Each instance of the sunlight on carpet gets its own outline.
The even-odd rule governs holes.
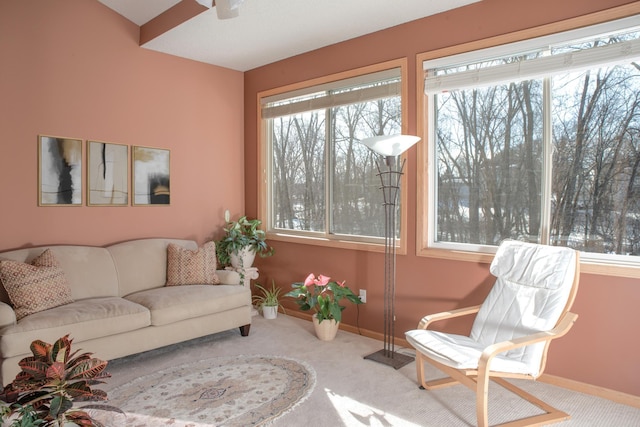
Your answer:
[[[417,427],[421,425],[415,424],[384,411],[370,406],[346,396],[339,395],[326,388],[324,389],[334,408],[340,417],[344,426],[364,426],[377,427],[390,426]]]

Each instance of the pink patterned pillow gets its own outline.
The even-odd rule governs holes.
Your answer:
[[[42,254],[32,260],[30,264],[8,260],[0,260],[0,279],[13,305],[18,320],[30,314],[73,302],[70,288],[63,271],[50,249],[46,249]]]
[[[217,263],[215,242],[212,241],[205,244],[199,249],[194,251],[186,249],[176,244],[170,243],[167,248],[167,281],[166,286],[186,285],[197,284],[208,284],[215,285],[220,283],[219,279],[216,273]]]

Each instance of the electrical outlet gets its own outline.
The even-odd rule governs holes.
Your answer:
[[[366,290],[362,289],[359,290],[359,294],[360,300],[364,303],[366,303]]]

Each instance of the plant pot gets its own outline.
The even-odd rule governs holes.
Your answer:
[[[316,334],[319,339],[325,341],[330,341],[334,339],[336,335],[339,328],[339,322],[336,322],[335,319],[325,319],[321,322],[317,319],[317,315],[315,313],[313,316],[313,322]]]
[[[264,318],[267,319],[275,319],[277,318],[278,310],[278,306],[272,306],[262,305],[262,313]]]
[[[236,254],[230,254],[230,263],[234,269],[245,269],[250,268],[253,264],[256,254],[255,250],[249,247],[245,247]]]

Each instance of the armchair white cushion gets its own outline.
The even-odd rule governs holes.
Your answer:
[[[537,245],[515,241],[501,245],[489,269],[498,279],[477,314],[469,337],[421,329],[406,332],[406,337],[413,346],[431,355],[442,363],[458,369],[476,369],[483,350],[489,345],[551,329],[555,326],[564,310],[575,275],[576,252],[567,248]],[[541,342],[508,351],[494,358],[490,370],[528,374],[536,378],[539,374],[545,343]]]
[[[544,371],[548,346],[551,340],[567,333],[577,316],[568,312],[573,302],[577,290],[579,270],[579,254],[570,248],[549,246],[509,240],[501,244],[490,266],[490,271],[496,278],[496,282],[482,305],[456,311],[428,316],[422,319],[417,329],[406,332],[407,341],[417,350],[418,379],[426,389],[448,384],[452,381],[428,382],[424,377],[423,362],[429,362],[471,388],[478,388],[478,425],[486,425],[486,392],[482,398],[480,388],[485,388],[489,377],[498,376],[536,378]],[[430,330],[428,326],[434,321],[477,312],[469,337]]]

